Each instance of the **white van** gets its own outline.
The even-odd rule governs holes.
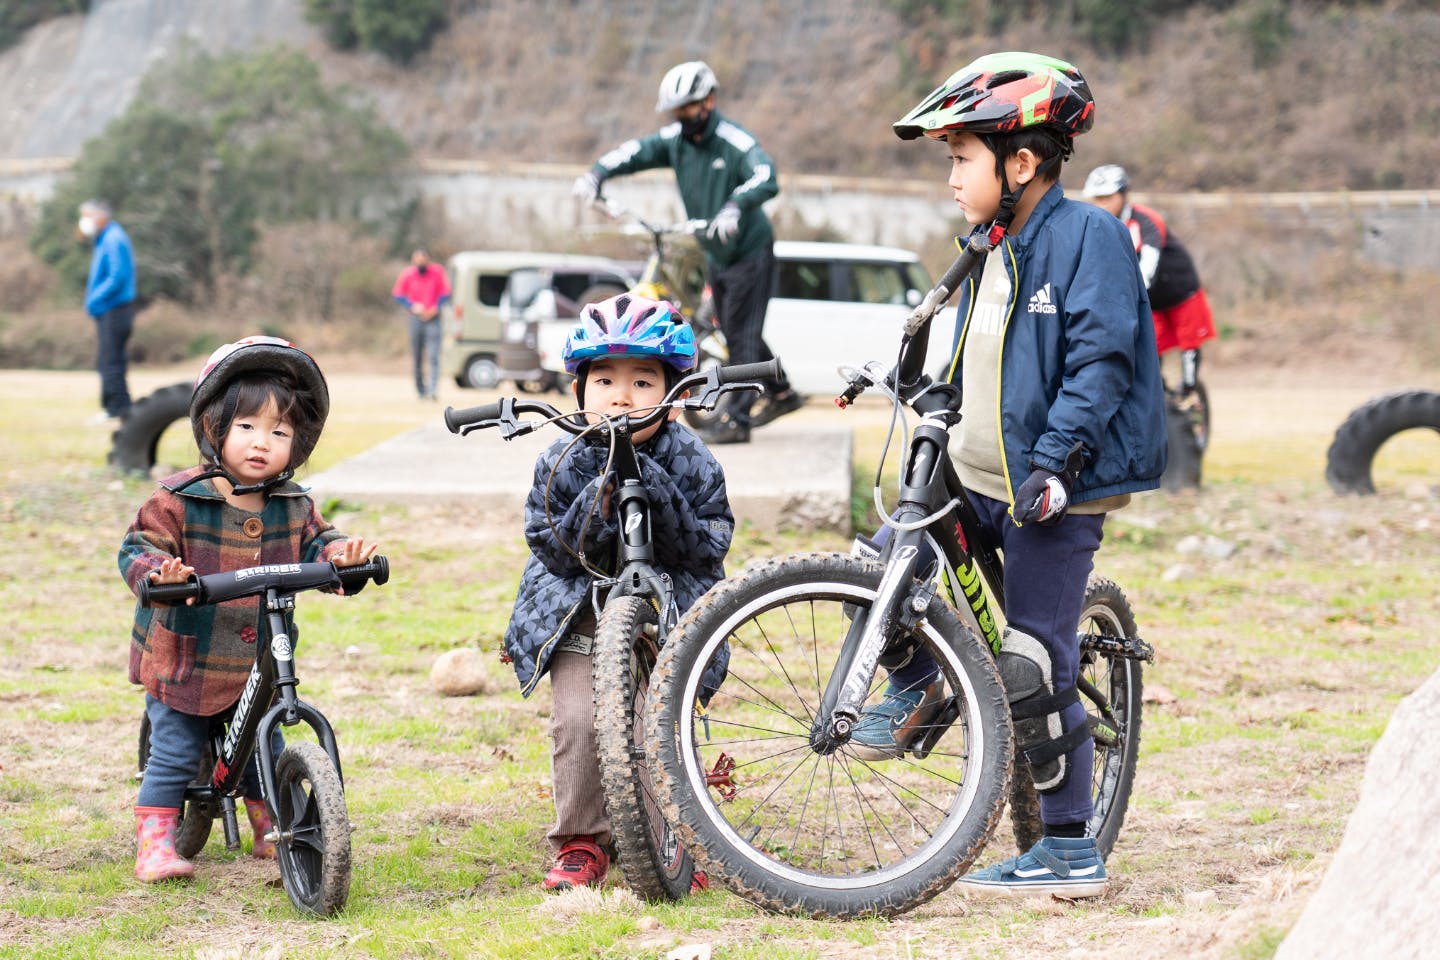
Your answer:
[[[794,390],[815,397],[840,394],[846,383],[837,371],[840,366],[859,367],[875,359],[892,367],[898,356],[903,321],[931,287],[931,280],[915,252],[895,247],[820,242],[777,241],[775,283],[768,307],[764,333],[765,342],[782,362]],[[944,365],[953,339],[954,310],[946,308],[933,320],[925,368],[933,373]],[[542,324],[538,343],[542,366],[551,371],[563,371],[559,356],[569,327]]]

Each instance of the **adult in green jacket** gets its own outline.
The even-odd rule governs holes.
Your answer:
[[[626,141],[601,157],[575,182],[575,194],[590,202],[599,196],[604,180],[666,165],[674,170],[687,218],[710,221],[699,241],[704,250],[718,320],[727,342],[730,363],[763,362],[773,356],[763,339],[763,325],[774,278],[773,229],[761,205],[779,192],[773,161],[750,132],[716,111],[716,78],[703,61],[690,61],[671,68],[661,82],[656,110],[671,116],[672,122],[646,137]],[[783,379],[766,384],[768,402],[752,419],[753,392],[733,392],[716,426],[701,435],[709,443],[748,442],[751,429],[801,407],[803,400]]]

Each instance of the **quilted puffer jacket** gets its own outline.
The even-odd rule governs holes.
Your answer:
[[[607,570],[613,565],[613,553],[618,534],[615,510],[603,517],[594,504],[599,491],[614,480],[613,474],[600,476],[607,458],[607,448],[582,442],[571,447],[568,436],[548,447],[536,461],[532,488],[524,506],[525,536],[532,553],[523,572],[504,642],[523,695],[529,696],[548,667],[549,659],[587,602],[593,578],[564,544],[585,555],[591,565]],[[672,578],[676,602],[682,615],[707,589],[724,577],[723,561],[730,544],[734,527],[722,467],[694,434],[677,422],[668,424],[636,451],[651,508],[651,530],[657,568]],[[729,654],[725,651],[706,676],[706,687],[717,689]]]

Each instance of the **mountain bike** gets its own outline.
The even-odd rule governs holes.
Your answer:
[[[890,392],[898,421],[906,406],[922,418],[906,445],[890,538],[873,556],[815,553],[758,561],[708,591],[681,620],[655,667],[648,710],[648,748],[664,811],[701,868],[742,896],[770,910],[836,918],[905,912],[936,895],[967,871],[992,834],[1008,796],[1022,851],[1041,835],[1038,802],[1027,771],[1014,775],[1011,711],[994,662],[1004,605],[1002,565],[946,452],[950,430],[959,423],[959,390],[922,375],[929,324],[956,285],[999,237],[976,237],[907,321],[895,368],[876,363],[852,372],[837,403],[843,408],[870,386]],[[1128,803],[1139,741],[1141,664],[1154,654],[1137,635],[1129,605],[1113,582],[1098,579],[1090,584],[1082,621],[1082,692],[1095,742],[1094,817],[1089,825],[1104,853],[1113,845]],[[865,706],[879,702],[889,671],[923,652],[938,664],[943,688],[939,712],[898,759],[868,760],[850,742]],[[707,703],[699,681],[722,646],[729,649],[728,676]],[[935,557],[933,574],[923,557]]]
[[[591,604],[597,615],[592,657],[597,745],[603,790],[617,856],[632,891],[648,899],[678,899],[689,894],[694,876],[694,863],[660,812],[642,740],[649,683],[653,666],[679,616],[670,576],[656,569],[650,519],[651,508],[631,436],[662,419],[672,408],[709,410],[729,391],[760,388],[759,380],[780,375],[778,360],[757,364],[707,368],[680,379],[654,408],[590,424],[580,413],[565,413],[541,401],[511,398],[467,409],[448,408],[443,416],[448,429],[463,436],[477,429],[496,428],[507,441],[551,423],[575,437],[574,444],[591,435],[603,434],[609,441],[609,459],[617,476],[613,503],[619,532],[609,570],[592,567]],[[523,414],[537,414],[542,421],[521,421]]]
[[[236,706],[214,718],[197,777],[186,789],[175,844],[177,854],[190,859],[204,849],[215,819],[221,819],[227,850],[241,847],[235,801],[252,754],[258,755],[260,788],[275,832],[265,838],[275,843],[283,886],[291,902],[303,912],[328,918],[343,908],[348,897],[351,875],[351,831],[335,734],[325,716],[298,697],[291,623],[298,591],[343,587],[347,594],[358,593],[369,581],[384,585],[390,573],[387,558],[378,556],[363,564],[340,568],[329,562],[263,565],[201,576],[182,584],[139,584],[141,604],[172,603],[214,604],[249,596],[262,596],[263,627],[255,643],[255,662]],[[272,748],[272,734],[280,727],[304,722],[313,730],[319,743],[300,742],[285,746],[277,759]],[[138,743],[140,779],[149,759],[150,729],[148,715],[142,718]]]
[[[708,227],[709,220],[692,219],[668,225],[654,223],[601,194],[593,203],[611,219],[623,222],[622,233],[647,236],[651,250],[633,291],[649,298],[668,301],[677,307],[690,324],[696,340],[698,369],[724,365],[730,358],[724,336],[719,329],[705,271],[705,256],[692,239]],[[720,414],[712,409],[686,408],[683,415],[690,427],[705,428],[712,425]]]

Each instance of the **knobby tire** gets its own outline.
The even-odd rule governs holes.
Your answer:
[[[1430,429],[1440,431],[1440,392],[1408,390],[1379,396],[1356,408],[1339,427],[1327,452],[1326,479],[1333,491],[1340,494],[1374,495],[1376,491],[1372,474],[1373,462],[1379,448],[1394,435],[1409,429]]]
[[[967,871],[992,834],[1008,794],[1012,744],[1009,714],[1000,680],[988,651],[948,604],[933,597],[920,622],[897,637],[925,648],[940,664],[947,694],[956,694],[957,717],[929,728],[935,738],[928,752],[881,760],[863,760],[850,742],[827,754],[810,746],[811,723],[852,618],[873,604],[884,567],[842,554],[808,554],[755,562],[710,590],[687,613],[662,650],[651,686],[646,742],[664,811],[701,868],[739,895],[768,910],[821,918],[900,914],[930,900]],[[730,648],[729,674],[705,704],[702,679],[722,643]],[[865,703],[878,704],[888,674],[879,669]]]
[[[598,624],[592,656],[598,756],[607,812],[619,861],[632,892],[649,900],[679,899],[689,894],[694,863],[662,816],[655,794],[643,742],[646,699],[650,679],[658,651],[657,613],[651,603],[640,597],[624,597],[607,602]]]

